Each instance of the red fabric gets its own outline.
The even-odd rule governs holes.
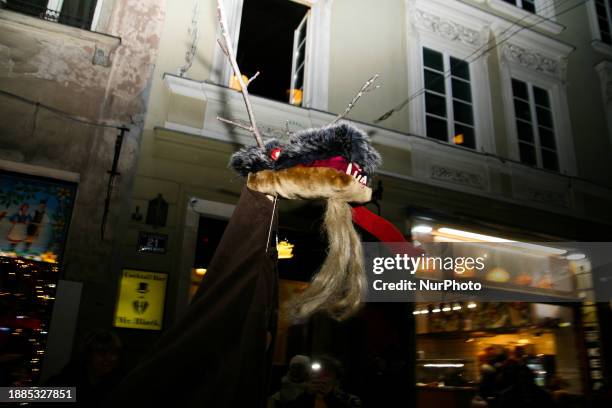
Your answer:
[[[363,206],[357,206],[352,209],[354,222],[382,242],[407,242],[402,233],[391,223],[385,219],[373,213]]]
[[[301,164],[301,166],[306,167],[326,167],[335,169],[344,173],[346,173],[349,163],[344,157],[340,156],[335,156],[328,159],[322,160],[318,160],[305,164]],[[352,163],[351,175],[354,175],[356,171],[361,176],[361,169],[356,163]]]
[[[385,219],[373,213],[363,206],[352,207],[353,218],[353,222],[358,225],[376,238],[381,242],[386,244],[387,249],[392,253],[399,254],[406,254],[410,256],[418,256],[425,252],[421,249],[416,247],[405,239],[402,233],[391,223]]]

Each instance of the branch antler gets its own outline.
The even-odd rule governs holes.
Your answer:
[[[356,104],[363,94],[379,88],[379,84],[373,87],[374,82],[378,79],[379,75],[380,74],[376,74],[371,77],[366,82],[348,105],[343,113],[337,116],[330,124],[333,124],[346,117]]]
[[[254,135],[257,145],[263,149],[264,145],[261,135],[257,127],[255,117],[249,97],[248,86],[259,74],[258,72],[245,83],[243,79],[236,59],[232,41],[230,36],[226,29],[227,25],[225,18],[225,13],[222,2],[224,0],[217,0],[217,14],[223,39],[223,41],[218,41],[225,55],[227,55],[241,90],[251,125],[250,128],[240,124],[240,127],[249,131]],[[230,124],[238,126],[235,122],[218,117],[217,119]]]

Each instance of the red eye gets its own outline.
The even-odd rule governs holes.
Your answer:
[[[279,157],[281,152],[281,148],[279,147],[275,148],[270,152],[270,157],[273,161],[277,161]]]

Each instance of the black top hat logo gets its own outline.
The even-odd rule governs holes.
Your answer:
[[[144,294],[149,292],[148,283],[146,282],[139,282],[139,284],[137,290],[139,293]]]

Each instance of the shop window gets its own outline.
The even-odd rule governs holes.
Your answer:
[[[302,106],[305,82],[305,74],[308,68],[308,30],[310,14],[310,8],[296,2],[284,0],[245,0],[243,7],[237,54],[237,59],[243,73],[248,76],[254,75],[258,71],[262,74],[249,86],[249,90],[255,95],[293,104],[297,106]]]
[[[430,138],[469,148],[475,148],[475,128],[470,69],[468,62],[428,48],[423,48],[423,60],[425,100],[426,135]]]
[[[36,384],[42,367],[60,271],[59,267],[63,253],[78,185],[72,182],[0,170],[0,349],[3,356],[11,356],[0,369],[0,386],[27,386]]]
[[[94,16],[99,5],[103,1],[93,0],[7,0],[5,6],[10,10],[37,17],[62,24],[89,30],[93,27]]]
[[[536,13],[536,1],[534,0],[502,0],[505,2],[511,4],[524,10],[532,13]]]
[[[549,92],[543,88],[512,78],[512,91],[520,161],[525,164],[544,168],[550,170],[559,171],[559,166],[555,130]]]

